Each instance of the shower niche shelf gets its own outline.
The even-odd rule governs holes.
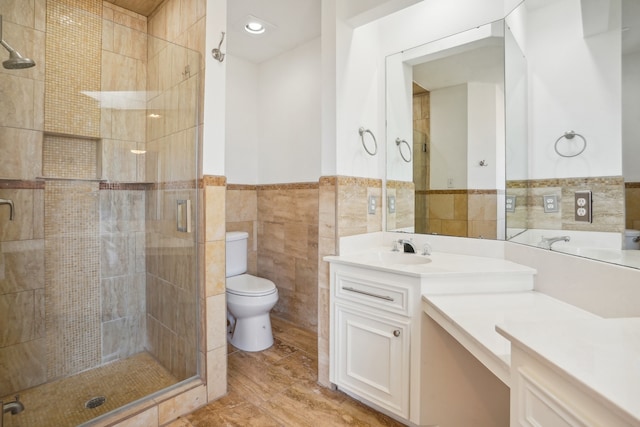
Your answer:
[[[86,180],[89,181],[100,181],[101,172],[99,156],[99,147],[100,139],[77,136],[45,133],[43,140],[43,154],[42,171],[44,179]]]

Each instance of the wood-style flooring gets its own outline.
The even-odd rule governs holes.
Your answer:
[[[278,318],[271,317],[275,345],[262,352],[244,352],[230,347],[228,357],[228,395],[203,407],[193,413],[170,424],[171,427],[240,426],[403,426],[394,420],[371,409],[341,392],[329,390],[317,384],[317,335]]]

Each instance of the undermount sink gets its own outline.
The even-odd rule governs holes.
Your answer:
[[[383,265],[409,265],[426,264],[431,262],[430,258],[426,256],[413,253],[408,253],[388,251],[377,251],[373,252],[366,252],[356,255],[357,259],[365,263]]]

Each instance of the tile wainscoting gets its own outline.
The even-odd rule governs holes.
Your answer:
[[[547,229],[612,232],[622,232],[625,227],[624,211],[625,211],[624,201],[625,185],[623,178],[618,176],[611,177],[593,177],[507,181],[507,194],[517,196],[515,212],[507,214],[508,223],[510,228]],[[593,223],[575,221],[573,209],[574,199],[574,192],[584,190],[591,190],[593,203]],[[542,197],[546,195],[554,195],[558,197],[559,208],[558,212],[550,213],[544,213]]]

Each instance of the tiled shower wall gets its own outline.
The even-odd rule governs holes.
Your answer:
[[[18,5],[13,2],[0,4],[5,34],[27,48],[24,53],[36,60],[37,67],[18,71],[0,70],[3,96],[0,100],[0,109],[9,113],[0,117],[0,149],[4,154],[0,167],[0,197],[16,202],[16,219],[8,222],[8,210],[0,209],[0,305],[10,307],[0,314],[3,325],[11,325],[0,336],[0,396],[143,350],[146,341],[145,212],[152,216],[154,227],[164,221],[165,229],[175,227],[175,198],[195,198],[195,136],[198,122],[196,98],[199,87],[200,63],[184,74],[184,65],[199,62],[198,53],[191,56],[177,50],[168,52],[166,42],[147,43],[146,18],[113,5],[96,1],[28,1]],[[178,291],[160,297],[178,306],[179,320],[166,320],[173,335],[170,341],[156,327],[148,338],[168,368],[178,375],[195,374],[197,306],[193,297],[187,304]],[[155,145],[143,156],[132,154],[130,149],[146,149],[145,96],[140,107],[114,104],[115,99],[103,98],[101,106],[92,97],[77,93],[79,88],[108,93],[123,91],[142,93],[147,89],[147,46],[155,73],[149,73],[163,100],[153,108],[164,117],[151,126]],[[160,264],[153,258],[149,265],[181,266],[173,272],[153,271],[151,288],[156,289],[157,276],[164,280],[179,275],[180,279],[170,283],[175,289],[195,295],[193,274],[183,275],[184,259],[195,265],[195,239],[185,250],[185,240],[159,231],[150,241],[163,245]],[[195,0],[178,11],[176,35],[189,45],[203,45],[204,2]],[[170,13],[164,13],[155,24],[156,33],[167,27]],[[158,65],[169,60],[176,55],[180,66],[164,70]],[[85,309],[65,318],[56,313],[74,313],[66,306],[72,302]],[[67,236],[74,236],[73,244],[56,253]],[[61,14],[73,18],[74,25],[59,25]],[[101,184],[84,181],[102,178],[119,184]],[[65,183],[53,180],[35,181],[39,177],[72,179]],[[172,106],[179,104],[187,113],[179,115]],[[154,187],[136,182],[159,182],[163,184]],[[190,280],[188,292],[181,280]],[[45,63],[45,38],[47,47],[47,67]],[[81,282],[83,293],[75,292]],[[64,138],[56,133],[74,134]],[[159,300],[152,292],[151,302]],[[84,229],[86,236],[76,234]]]
[[[13,221],[9,221],[9,206],[0,206],[0,322],[2,326],[0,333],[0,395],[5,395],[12,392],[37,385],[46,381],[45,298],[44,199],[44,182],[1,180],[0,185],[0,198],[13,200],[15,207],[15,217]],[[0,175],[7,173],[7,168],[0,164]]]
[[[155,183],[146,194],[146,253],[147,349],[177,378],[186,378],[197,374],[198,334],[197,271],[197,240],[194,236],[196,223],[198,182],[196,158],[198,151],[198,104],[202,66],[199,53],[183,47],[195,41],[187,36],[202,24],[203,10],[201,1],[185,2],[172,0],[163,3],[148,20],[146,91],[149,97],[146,104],[146,140],[144,158],[144,175],[147,182]],[[177,201],[190,201],[192,231],[177,231]]]
[[[516,211],[507,213],[508,228],[524,228],[616,232],[622,232],[625,227],[624,210],[625,212],[625,186],[622,177],[587,177],[583,178],[574,178],[516,181],[507,181],[507,194],[516,196]],[[593,203],[593,223],[575,221],[573,209],[574,199],[574,192],[584,190],[591,190]],[[558,196],[559,211],[554,213],[544,213],[542,199],[543,195],[554,195]]]

